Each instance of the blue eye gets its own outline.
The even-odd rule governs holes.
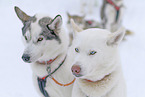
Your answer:
[[[77,48],[75,48],[75,51],[79,53],[79,49]]]
[[[96,51],[91,51],[89,55],[93,55],[97,53]]]

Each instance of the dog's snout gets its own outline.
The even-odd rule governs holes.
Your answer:
[[[22,58],[24,62],[30,62],[30,56],[27,54],[23,54]]]
[[[80,74],[81,69],[79,65],[73,65],[71,69],[73,74],[76,76],[79,76]]]

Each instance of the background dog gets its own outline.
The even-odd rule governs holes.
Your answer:
[[[103,0],[103,4],[101,10],[101,14],[102,24],[103,28],[107,29],[112,32],[115,32],[118,28],[122,26],[122,22],[121,24],[123,17],[124,13],[124,9],[123,0]]]
[[[112,32],[118,31],[116,30],[123,26],[122,23],[123,18],[125,10],[124,3],[123,5],[123,0],[103,0],[103,3],[101,9],[101,17],[102,21],[101,25],[102,23],[102,28],[107,29]],[[130,35],[134,34],[133,33],[132,31],[128,30],[126,30],[125,36]]]
[[[70,69],[66,66],[68,65],[66,61],[67,60],[66,56],[68,48],[69,43],[68,39],[68,35],[65,32],[62,27],[62,19],[60,15],[58,15],[54,18],[53,19],[47,15],[43,15],[37,14],[33,16],[30,16],[25,13],[20,9],[17,7],[15,7],[15,11],[18,17],[22,22],[24,26],[23,25],[22,32],[22,37],[25,43],[26,48],[25,49],[22,57],[23,61],[27,63],[31,63],[31,67],[33,71],[33,78],[34,84],[41,97],[70,97],[71,93],[72,85],[67,87],[66,87],[56,84],[56,82],[52,80],[52,75],[58,82],[63,83],[67,83],[74,79],[73,78],[71,72],[67,71]]]
[[[118,46],[121,41],[122,40],[125,33],[125,30],[122,28],[116,32],[112,33],[106,30],[94,28],[85,30],[81,30],[72,20],[73,29],[74,27],[75,32],[74,34],[75,38],[70,49],[70,53],[71,51],[73,56],[74,55],[75,60],[72,65],[72,72],[75,77],[77,77],[76,81],[73,88],[72,97],[121,97],[126,97],[126,92],[125,83],[122,72],[121,65],[118,52]]]
[[[67,12],[67,16],[68,20],[67,21],[67,26],[70,38],[70,43],[72,43],[73,37],[73,32],[74,30],[73,29],[70,21],[71,21],[72,18],[78,26],[82,29],[95,28],[100,28],[101,27],[100,23],[92,19],[85,19],[85,15],[83,16],[76,15],[72,15]]]

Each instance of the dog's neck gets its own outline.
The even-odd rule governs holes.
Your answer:
[[[38,64],[45,65],[53,63],[59,56],[59,54],[56,58],[45,61],[36,61]]]
[[[91,95],[98,95],[98,97],[103,97],[101,96],[105,94],[109,91],[110,91],[108,87],[114,87],[119,80],[119,79],[122,75],[121,74],[121,70],[120,65],[117,69],[112,72],[108,74],[107,74],[102,78],[99,80],[90,82],[87,80],[81,79],[77,79],[77,83],[79,87],[82,91],[84,94],[89,95],[92,97]]]
[[[85,81],[90,82],[96,83],[99,82],[106,80],[107,80],[107,78],[112,74],[110,73],[106,75],[101,79],[94,81],[88,79],[84,79]]]

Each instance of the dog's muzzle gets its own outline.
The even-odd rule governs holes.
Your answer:
[[[30,60],[30,56],[27,54],[23,54],[22,58],[24,62],[30,63],[31,61]]]

